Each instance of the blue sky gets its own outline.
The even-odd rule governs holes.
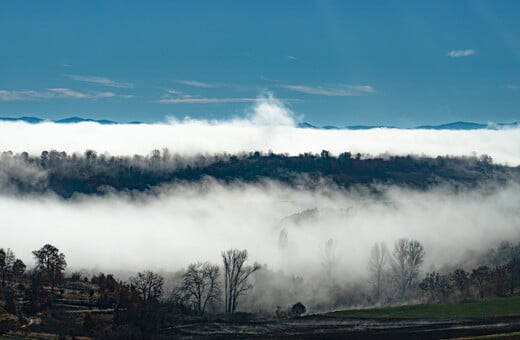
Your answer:
[[[0,1],[0,116],[35,116],[52,119],[74,116],[122,121],[163,122],[167,116],[209,119],[225,119],[244,114],[258,95],[271,92],[305,121],[318,125],[386,124],[407,127],[422,124],[434,124],[460,120],[483,122],[504,122],[520,120],[520,1],[228,1],[6,1]]]

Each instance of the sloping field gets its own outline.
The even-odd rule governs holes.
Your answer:
[[[520,316],[520,295],[516,295],[511,297],[503,297],[480,301],[476,301],[454,304],[440,304],[412,305],[395,307],[364,309],[338,311],[325,314],[325,316],[336,317],[342,317],[381,318],[467,318],[513,316]]]

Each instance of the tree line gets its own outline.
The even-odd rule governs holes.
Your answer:
[[[74,193],[93,194],[101,194],[109,187],[116,190],[137,191],[145,191],[163,184],[182,181],[188,182],[199,181],[208,176],[224,182],[232,182],[238,180],[249,183],[269,179],[289,185],[302,185],[301,177],[305,177],[304,184],[313,187],[321,184],[320,180],[325,179],[338,186],[346,188],[355,185],[370,185],[376,183],[402,185],[419,189],[426,189],[439,184],[447,182],[466,187],[475,187],[483,182],[504,183],[511,179],[519,179],[520,169],[493,164],[492,159],[485,155],[478,157],[428,157],[394,156],[375,157],[347,152],[334,156],[325,150],[318,154],[306,153],[295,156],[281,154],[253,152],[234,155],[227,154],[180,156],[165,149],[161,151],[155,150],[149,155],[135,155],[131,157],[112,156],[88,150],[83,154],[69,154],[54,150],[42,152],[40,156],[33,156],[26,153],[15,154],[8,152],[0,153],[0,185],[22,193],[34,193],[51,191],[63,197],[71,197]]]
[[[427,303],[437,303],[458,302],[467,300],[509,296],[515,294],[520,286],[520,243],[513,245],[505,240],[496,249],[492,249],[482,256],[479,264],[472,268],[454,266],[451,270],[426,272],[421,279],[421,267],[424,261],[425,251],[421,243],[415,240],[403,238],[396,241],[391,252],[384,242],[373,244],[369,260],[370,282],[372,287],[370,301],[375,304],[390,304],[415,298],[423,297]]]
[[[65,281],[65,271],[67,264],[64,254],[51,244],[47,244],[33,253],[36,265],[29,271],[21,259],[16,258],[15,253],[10,249],[0,249],[0,273],[2,281],[0,302],[4,302],[5,310],[19,319],[18,326],[3,324],[0,317],[0,331],[19,328],[20,324],[27,323],[31,316],[47,313],[52,314],[63,305],[65,289],[70,289],[73,282],[86,285],[73,287],[90,290],[86,293],[93,301],[89,308],[113,309],[113,328],[123,327],[134,327],[144,334],[157,330],[165,317],[172,314],[164,310],[173,309],[182,314],[205,315],[209,306],[215,313],[221,305],[225,314],[232,315],[237,312],[240,298],[253,288],[249,281],[249,277],[261,268],[259,264],[247,264],[248,250],[230,249],[221,253],[223,267],[208,262],[191,264],[183,274],[181,284],[165,297],[164,290],[164,277],[158,273],[147,270],[138,273],[126,282],[116,279],[111,275],[100,274],[93,276],[90,280],[86,277],[82,278],[79,273],[74,273]],[[87,312],[84,322],[87,328],[95,328],[92,315]],[[51,316],[49,320],[59,320],[57,316]],[[88,284],[95,285],[96,289],[90,288]],[[56,332],[61,326],[57,325]]]
[[[482,264],[468,270],[461,268],[457,268],[449,272],[442,273],[434,271],[427,273],[419,285],[420,288],[427,297],[429,303],[437,303],[456,302],[476,298],[482,299],[490,297],[502,297],[514,295],[520,284],[520,244],[514,245],[508,242],[503,242],[495,249],[493,249],[486,255],[488,264]]]
[[[402,237],[394,242],[392,249],[382,242],[374,244],[369,257],[370,289],[364,289],[362,282],[349,284],[337,276],[341,265],[341,258],[337,255],[338,243],[332,238],[325,242],[321,258],[320,284],[314,290],[305,287],[303,278],[292,276],[282,280],[283,273],[271,271],[257,263],[249,263],[247,250],[231,249],[221,252],[221,263],[194,262],[181,271],[174,287],[167,288],[165,277],[159,273],[147,270],[139,272],[125,281],[100,273],[89,277],[76,271],[65,276],[67,265],[65,255],[54,246],[47,244],[32,252],[36,264],[29,270],[11,249],[0,249],[0,332],[12,329],[35,329],[59,334],[96,336],[102,338],[131,338],[133,334],[150,334],[183,322],[203,322],[222,314],[231,320],[239,320],[244,314],[239,310],[249,310],[267,294],[275,294],[277,306],[266,312],[272,317],[281,318],[294,317],[307,313],[307,307],[298,300],[311,305],[312,312],[357,306],[392,305],[412,301],[416,303],[445,303],[512,295],[518,292],[520,284],[520,242],[516,245],[506,242],[480,256],[475,256],[476,264],[472,267],[453,266],[449,269],[425,272],[423,268],[426,250],[420,241]],[[313,295],[328,295],[326,301],[315,300]],[[291,296],[292,303],[284,306],[284,296]],[[81,308],[81,314],[68,310],[69,306]],[[7,319],[2,318],[4,309],[14,318]],[[279,279],[279,285],[268,283]],[[79,325],[77,319],[75,315],[82,315]]]

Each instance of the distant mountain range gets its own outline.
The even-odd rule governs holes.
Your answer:
[[[407,129],[441,130],[466,130],[489,129],[516,128],[520,126],[520,122],[504,123],[495,123],[485,124],[469,122],[458,121],[450,123],[438,125],[422,125]],[[378,128],[400,128],[395,126],[387,126],[381,125],[377,126],[365,125],[337,126],[331,126],[329,125],[320,127],[312,125],[308,123],[299,123],[297,127],[304,128],[318,129],[337,130],[341,129],[356,130],[366,130]]]
[[[441,130],[466,130],[489,129],[513,128],[520,127],[520,122],[504,123],[492,123],[486,124],[459,121],[450,123],[438,125],[420,125],[410,129]],[[93,122],[105,125],[120,124],[142,124],[142,122],[137,121],[127,122],[123,123],[104,119],[99,120],[77,117],[70,117],[57,120],[47,120],[36,117],[18,117],[14,118],[10,117],[0,117],[0,121],[19,121],[34,124],[45,122],[47,121],[62,124],[86,122]],[[366,130],[378,128],[400,128],[395,126],[390,126],[378,125],[380,126],[364,125],[336,126],[329,125],[321,126],[316,126],[306,122],[296,125],[300,128],[315,129],[338,130],[342,129],[355,130]]]
[[[73,116],[75,117],[70,117],[57,120],[47,120],[37,117],[23,116],[25,117],[18,117],[14,118],[10,117],[0,117],[0,121],[19,121],[34,124],[45,122],[52,122],[62,124],[76,123],[85,122],[93,122],[105,125],[122,124],[122,123],[114,121],[102,119],[100,120],[84,118]],[[124,124],[140,124],[143,122],[133,121],[131,122],[125,122]]]

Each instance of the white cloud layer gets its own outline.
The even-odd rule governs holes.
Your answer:
[[[520,188],[514,185],[492,193],[482,190],[455,193],[442,189],[423,192],[392,188],[380,199],[355,191],[346,192],[324,185],[315,191],[293,189],[273,183],[253,185],[238,184],[226,185],[208,181],[191,185],[177,185],[163,189],[159,196],[143,196],[132,199],[124,194],[99,197],[81,197],[67,201],[50,197],[38,198],[0,197],[2,236],[2,247],[10,247],[26,262],[31,263],[31,252],[46,243],[52,243],[65,253],[71,268],[98,268],[105,271],[122,269],[131,270],[156,269],[177,270],[192,262],[208,260],[220,263],[220,251],[231,248],[249,249],[251,259],[273,268],[307,277],[320,271],[324,244],[331,237],[337,242],[338,272],[344,282],[365,274],[371,245],[375,242],[384,241],[391,247],[394,241],[402,237],[415,238],[424,244],[426,251],[425,270],[448,263],[454,265],[464,259],[468,250],[483,252],[504,239],[515,241],[518,234],[518,215],[520,211]],[[318,211],[314,215],[295,223],[286,217],[315,207]],[[279,248],[279,235],[283,227],[289,234],[286,248]]]
[[[478,130],[463,131],[455,130],[438,131],[434,130],[392,129],[382,128],[367,130],[329,130],[297,128],[295,115],[279,101],[271,97],[258,99],[246,118],[237,118],[227,121],[209,121],[188,119],[176,120],[161,124],[139,124],[102,125],[95,123],[59,124],[48,122],[37,124],[29,124],[21,122],[0,122],[0,145],[3,150],[17,152],[25,151],[38,155],[44,150],[54,149],[69,152],[83,152],[87,149],[118,155],[147,154],[156,149],[168,148],[173,152],[185,155],[197,153],[235,153],[245,151],[270,151],[295,155],[306,152],[318,153],[325,149],[335,154],[347,151],[375,155],[386,153],[401,155],[413,154],[430,156],[488,154],[493,158],[495,162],[512,165],[520,165],[520,129]]]

